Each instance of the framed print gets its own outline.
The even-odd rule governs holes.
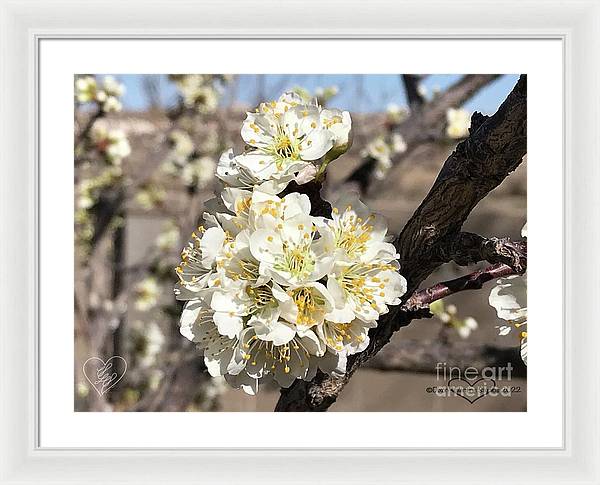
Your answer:
[[[446,5],[380,1],[354,7],[321,1],[318,20],[302,15],[311,4],[263,2],[189,4],[88,2],[85,9],[52,2],[2,3],[3,114],[2,219],[4,223],[2,295],[3,483],[276,482],[460,482],[484,475],[493,484],[510,468],[513,482],[599,483],[597,363],[593,349],[598,231],[594,208],[598,172],[593,168],[600,103],[593,85],[599,70],[583,56],[598,47],[600,6],[593,0],[568,6],[533,1]],[[290,462],[301,465],[302,474],[290,474]]]
[[[491,233],[517,234],[520,242],[494,241],[498,251],[513,251],[518,271],[525,263],[526,164],[522,161],[525,148],[526,76],[515,75],[290,74],[174,74],[76,75],[75,291],[77,304],[75,332],[75,411],[189,411],[221,412],[299,409],[291,394],[319,370],[330,377],[341,376],[351,356],[365,353],[380,323],[407,291],[408,280],[390,269],[401,262],[386,233],[397,234],[426,188],[409,195],[417,177],[433,179],[440,166],[426,167],[424,150],[439,149],[442,160],[469,132],[470,114],[465,107],[492,112],[516,102],[523,112],[517,172],[493,193],[498,197],[492,207],[506,207],[507,228],[492,226]],[[357,368],[352,387],[336,395],[334,404],[310,404],[306,410],[349,411],[526,411],[526,303],[507,316],[505,292],[526,280],[507,265],[495,273],[512,272],[484,299],[467,292],[465,300],[431,297],[433,318],[412,336],[400,331],[385,353],[369,363],[369,370]],[[467,384],[460,356],[449,362],[445,355],[477,353],[485,365],[470,370]],[[166,116],[140,98],[150,85],[165,105]],[[317,209],[322,199],[308,192],[323,177],[322,192],[335,210]],[[476,267],[477,255],[462,263],[485,279],[491,269]],[[128,192],[121,204],[104,208],[102,201],[121,191]],[[430,275],[435,280],[460,278],[458,268]],[[490,212],[469,218],[479,234]],[[462,315],[457,306],[478,303],[475,315]],[[231,118],[240,120],[242,134],[226,132]],[[303,161],[319,142],[320,163]],[[491,346],[473,342],[475,335],[487,331]],[[279,239],[272,261],[262,248]],[[424,362],[416,355],[439,353],[438,362]],[[405,208],[391,197],[401,184]],[[214,261],[198,262],[214,243]],[[413,363],[390,365],[408,351]],[[109,227],[118,212],[123,220],[117,231]],[[108,315],[99,309],[99,300],[114,310]],[[288,219],[296,221],[288,234],[282,232]],[[378,102],[385,115],[370,115]],[[408,89],[419,89],[413,99],[405,99]],[[423,141],[418,133],[430,129],[430,138]],[[369,105],[364,115],[358,111],[362,100]],[[142,108],[131,112],[136,97]],[[378,215],[364,203],[382,209]],[[365,95],[354,94],[364,84]],[[379,122],[373,134],[366,129]],[[416,131],[414,123],[427,123]],[[112,330],[112,317],[120,321]],[[314,173],[316,166],[327,178]],[[110,363],[96,356],[110,356]]]

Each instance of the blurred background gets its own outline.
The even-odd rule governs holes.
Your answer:
[[[294,90],[307,99],[351,112],[354,137],[352,149],[329,166],[324,193],[328,198],[341,191],[356,190],[371,209],[385,216],[391,233],[398,233],[426,194],[447,157],[468,132],[472,112],[494,113],[516,83],[519,75],[157,75],[82,74],[75,77],[75,363],[75,411],[272,411],[280,393],[277,388],[264,387],[253,397],[228,387],[221,379],[210,378],[202,359],[191,343],[179,334],[178,323],[181,307],[172,294],[180,252],[202,214],[204,202],[213,197],[219,185],[213,174],[220,154],[232,146],[237,154],[244,148],[239,129],[246,113],[260,102],[278,98],[283,91]],[[501,337],[496,327],[502,324],[488,300],[491,283],[479,291],[461,293],[437,303],[434,318],[417,320],[396,333],[391,343],[366,367],[356,373],[329,411],[526,411],[526,371],[520,359],[517,331]],[[468,220],[464,229],[486,236],[519,238],[526,216],[526,161],[478,206]],[[487,396],[472,403],[458,397],[437,397],[427,389],[448,383],[435,374],[438,361],[450,367],[496,368],[512,364],[512,380],[497,383],[520,388],[508,398]],[[91,356],[105,360],[114,354],[124,357],[128,366],[124,378],[101,396],[84,377],[83,364]],[[447,264],[434,273],[422,286],[457,277],[479,268]]]

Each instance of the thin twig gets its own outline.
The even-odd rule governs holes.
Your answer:
[[[462,291],[481,289],[486,282],[508,276],[516,274],[515,270],[508,265],[500,264],[496,264],[486,268],[452,280],[438,283],[428,288],[417,291],[410,297],[401,308],[406,311],[414,311],[425,308],[432,303],[439,300]]]

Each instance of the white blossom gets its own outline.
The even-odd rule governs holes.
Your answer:
[[[386,114],[388,118],[392,123],[399,124],[406,120],[410,114],[410,111],[405,107],[401,107],[394,103],[389,103],[386,108]]]
[[[263,180],[274,178],[279,178],[288,174],[298,172],[314,161],[321,159],[334,145],[334,136],[321,121],[319,107],[301,104],[300,98],[292,97],[290,102],[283,100],[268,105],[263,104],[257,113],[248,113],[241,132],[242,137],[251,150],[239,156],[238,163]]]
[[[204,355],[204,360],[211,377],[224,376],[230,372],[234,375],[238,374],[243,366],[237,365],[234,359],[234,352],[238,350],[239,339],[236,337],[232,339],[219,333],[213,318],[214,311],[210,307],[212,292],[206,292],[200,297],[189,301],[185,304],[180,321],[180,331],[183,336],[194,342]]]
[[[309,282],[302,284],[289,286],[286,292],[276,284],[274,284],[273,292],[278,302],[282,318],[294,325],[298,330],[303,331],[309,330],[313,327],[321,327],[323,324],[327,315],[329,315],[334,308],[335,303],[327,288],[322,284],[318,282]]]
[[[476,320],[472,317],[468,317],[461,321],[461,322],[457,327],[457,331],[460,337],[464,339],[468,338],[472,332],[478,328],[478,324]]]
[[[136,319],[129,328],[131,335],[131,339],[134,343],[134,350],[141,366],[146,368],[154,365],[165,341],[165,337],[160,327],[155,321],[145,322]]]
[[[242,126],[241,135],[247,146],[247,151],[235,157],[232,151],[226,152],[220,160],[217,176],[230,186],[248,188],[259,185],[262,190],[272,193],[280,193],[292,179],[301,184],[309,182],[325,169],[327,164],[345,152],[351,146],[351,120],[348,112],[335,109],[325,109],[315,104],[307,104],[297,93],[284,93],[278,100],[267,103],[261,103],[255,112],[249,112]]]
[[[331,219],[318,219],[319,230],[327,242],[327,250],[334,248],[337,252],[342,254],[342,261],[367,263],[376,262],[390,262],[398,257],[395,247],[387,241],[387,225],[382,217],[372,213],[359,199],[355,193],[347,193],[332,202],[332,214]]]
[[[209,75],[194,74],[180,75],[171,76],[182,97],[183,102],[187,107],[194,108],[202,113],[211,113],[215,111],[218,105],[219,99],[219,93],[215,87],[213,76]]]
[[[194,150],[194,143],[188,133],[183,130],[175,129],[169,135],[169,141],[172,145],[172,149],[167,159],[170,162],[178,166],[183,167]]]
[[[157,305],[160,292],[160,288],[157,281],[154,277],[147,277],[135,286],[135,308],[139,311],[147,311],[153,308]]]
[[[216,273],[217,265],[217,260],[220,256],[225,244],[231,242],[231,238],[220,226],[216,225],[207,229],[201,226],[197,230],[201,235],[193,232],[188,244],[183,250],[181,254],[182,261],[176,269],[176,272],[179,278],[180,289],[196,292],[212,286],[217,286],[221,283]]]
[[[324,243],[324,239],[316,238],[316,229],[310,216],[301,214],[290,219],[282,221],[276,228],[269,228],[259,229],[250,236],[250,248],[253,255],[260,261],[259,273],[272,279],[280,284],[296,285],[298,284],[317,281],[326,275],[331,268],[333,260]]]
[[[387,228],[382,218],[373,214],[358,199],[353,193],[341,197],[333,203],[332,220],[319,220],[318,225],[326,251],[334,251],[335,260],[327,279],[327,287],[335,302],[335,309],[326,317],[332,324],[325,324],[320,335],[334,351],[348,344],[354,349],[359,348],[367,339],[368,330],[381,314],[387,313],[389,305],[396,305],[400,303],[400,298],[406,291],[406,280],[399,274],[397,261],[398,255],[393,245],[386,241]]]
[[[108,75],[103,78],[103,89],[108,96],[112,96],[118,98],[123,96],[125,92],[125,86],[117,81],[114,76]]]
[[[108,113],[111,112],[120,112],[123,108],[122,104],[118,98],[111,96],[107,97],[103,104],[103,110]]]
[[[527,317],[527,274],[522,276],[514,275],[499,279],[496,286],[492,288],[489,299],[490,304],[496,309],[498,317],[509,322],[521,323],[526,321]]]
[[[312,355],[320,354],[319,341],[311,330],[294,337],[286,343],[277,345],[273,342],[262,339],[256,334],[254,327],[250,326],[241,333],[241,342],[237,349],[237,362],[245,364],[245,372],[250,378],[259,379],[269,374],[283,387],[287,388],[297,379],[305,379],[308,374]]]
[[[219,197],[207,201],[205,205],[210,214],[205,213],[205,217],[217,220],[222,227],[234,235],[245,229],[265,229],[280,230],[282,221],[303,215],[308,217],[311,209],[309,198],[304,194],[292,193],[282,198],[260,190],[253,191],[239,188],[225,187]]]
[[[211,157],[204,156],[191,160],[183,167],[182,174],[182,179],[187,186],[194,187],[205,188],[214,178],[216,164]]]
[[[163,251],[168,251],[176,247],[179,240],[180,234],[179,228],[173,221],[169,221],[169,222],[165,224],[164,229],[157,237],[155,243],[158,248]]]
[[[392,166],[392,156],[406,152],[407,148],[407,144],[401,134],[397,133],[393,133],[387,137],[379,136],[372,140],[361,152],[361,156],[372,158],[375,162],[375,168],[373,173],[376,179],[382,180]]]
[[[458,308],[453,304],[445,305],[444,300],[437,300],[430,304],[430,310],[433,315],[448,327],[455,329],[460,337],[464,339],[468,338],[472,332],[478,328],[478,322],[473,317],[459,318],[458,315]]]
[[[448,137],[454,139],[459,139],[467,137],[469,133],[471,115],[466,109],[461,109],[449,108],[446,113],[447,124],[446,131]]]
[[[101,110],[106,113],[113,112],[117,112],[122,110],[122,104],[119,98],[123,96],[125,89],[124,85],[120,83],[112,76],[105,76],[101,87],[94,76],[83,76],[77,78],[75,84],[75,96],[78,102],[85,103],[96,102]]]
[[[495,308],[498,318],[506,321],[510,325],[502,325],[497,327],[500,335],[507,335],[513,327],[519,329],[527,325],[527,273],[520,275],[514,275],[499,279],[496,286],[491,291],[489,297],[489,304]],[[526,365],[527,363],[527,332],[523,330],[519,330],[519,334],[521,339],[521,355]],[[527,224],[525,224],[521,232],[523,237],[527,237]]]
[[[134,199],[143,209],[148,211],[163,203],[167,195],[165,190],[161,186],[154,183],[150,183],[142,186],[136,193]]]
[[[91,140],[97,150],[104,155],[109,162],[115,165],[120,165],[123,159],[130,155],[131,151],[130,145],[124,132],[119,129],[108,129],[99,124],[95,124],[91,132]]]
[[[391,146],[393,154],[400,154],[406,152],[407,148],[408,148],[403,136],[398,133],[394,133],[391,137]]]
[[[75,96],[78,102],[83,103],[87,103],[96,100],[97,88],[97,84],[96,79],[92,76],[84,76],[76,79],[75,84]]]
[[[293,174],[282,176],[276,179],[264,180],[244,166],[238,163],[238,158],[233,154],[233,150],[229,149],[222,154],[217,165],[216,176],[229,187],[251,189],[255,187],[266,193],[277,194],[283,191],[290,181],[294,178]]]
[[[320,113],[321,122],[333,136],[333,147],[331,151],[327,156],[327,160],[331,161],[343,154],[349,149],[352,143],[351,130],[351,118],[348,112],[333,108],[329,109],[322,109]]]
[[[392,162],[391,158],[392,152],[391,148],[384,138],[385,137],[377,137],[368,144],[365,149],[362,150],[361,155],[364,157],[369,157],[376,161],[375,169],[373,173],[376,178],[380,180],[384,178],[388,171],[392,167]]]
[[[281,197],[277,196],[292,179],[298,180],[311,166],[316,172],[350,145],[350,116],[342,111],[304,104],[297,95],[286,93],[277,101],[261,104],[256,113],[249,113],[242,129],[242,136],[250,148],[236,157],[231,149],[223,154],[215,171],[225,185],[219,196],[205,203],[204,224],[196,231],[182,253],[182,261],[176,270],[180,281],[175,290],[177,298],[186,302],[181,318],[180,331],[203,352],[206,365],[212,376],[223,376],[228,384],[251,394],[257,393],[259,384],[273,380],[283,387],[288,387],[297,379],[311,380],[318,370],[337,376],[344,375],[347,356],[365,349],[368,344],[368,330],[377,326],[378,318],[389,311],[389,305],[397,305],[406,290],[406,282],[399,272],[398,255],[394,246],[387,241],[387,228],[383,219],[373,214],[353,194],[334,202],[331,218],[311,216],[311,204],[307,195],[293,192]]]

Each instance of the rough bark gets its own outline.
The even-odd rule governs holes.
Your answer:
[[[476,113],[472,119],[472,126],[469,137],[458,145],[456,149],[446,161],[429,193],[407,223],[395,243],[400,255],[401,272],[407,280],[408,286],[405,301],[409,299],[422,282],[447,259],[449,243],[457,238],[464,222],[477,203],[502,182],[521,162],[526,152],[527,87],[526,76],[521,76],[515,87],[496,113],[489,118]],[[377,327],[370,332],[370,343],[366,350],[349,358],[345,376],[338,378],[318,373],[311,382],[297,381],[288,389],[283,389],[275,411],[326,411],[335,401],[338,395],[355,371],[376,354],[388,342],[395,331],[409,324],[415,312],[402,310],[401,306],[396,306],[380,319]]]
[[[491,263],[503,263],[511,267],[518,273],[524,272],[527,260],[527,247],[525,241],[513,241],[507,238],[485,238],[476,234],[465,232],[461,232],[451,241],[446,245],[441,247],[440,258],[446,262],[453,261],[461,266],[465,266],[483,261],[487,261]]]
[[[445,260],[447,242],[456,239],[466,219],[478,202],[501,183],[507,176],[517,168],[526,152],[526,77],[522,76],[513,90],[493,117],[477,116],[477,121],[473,126],[469,137],[458,145],[456,149],[446,161],[429,193],[402,230],[397,242],[403,268],[402,273],[408,279],[410,292]]]

